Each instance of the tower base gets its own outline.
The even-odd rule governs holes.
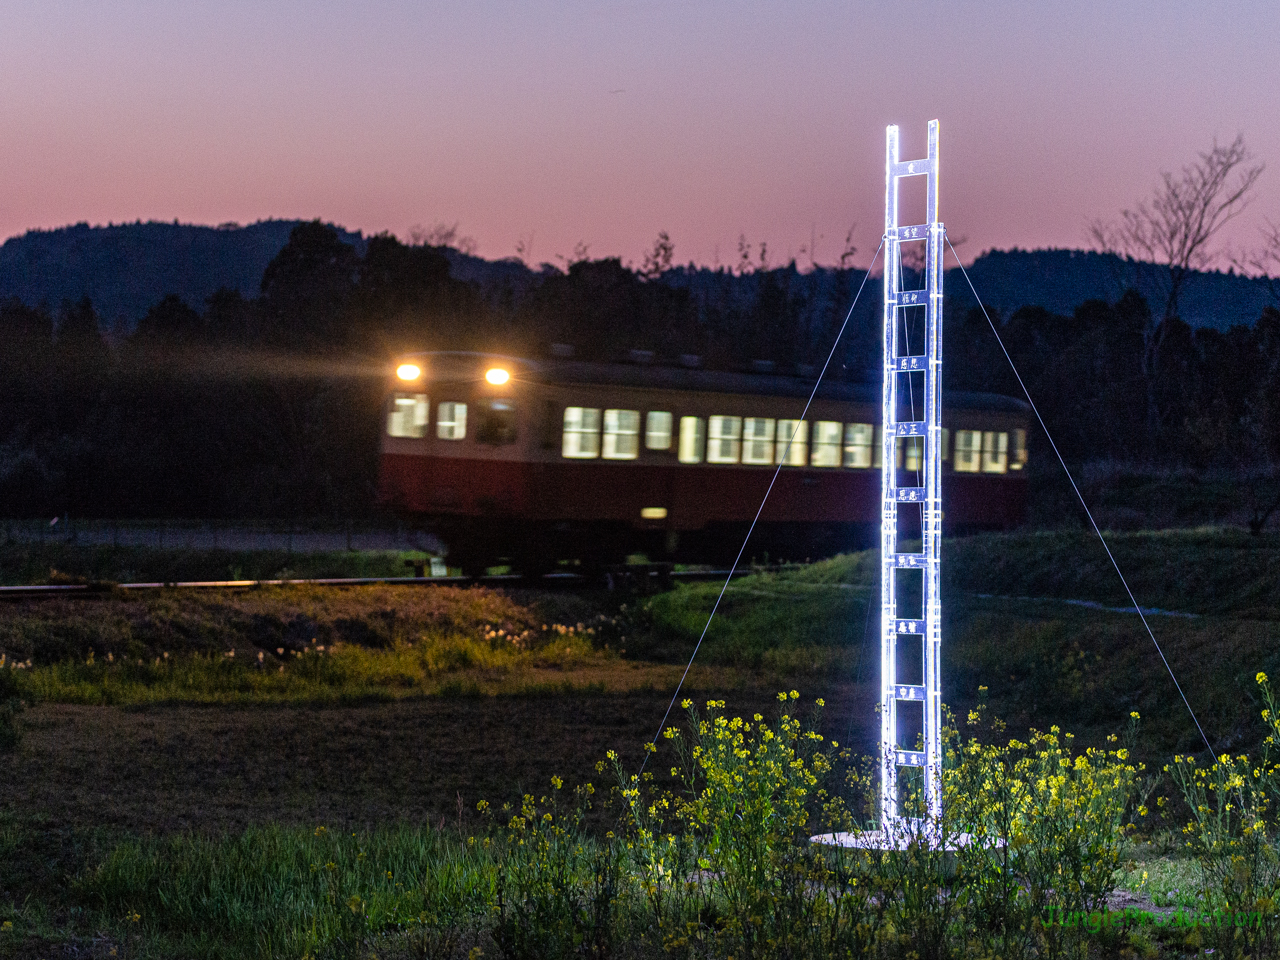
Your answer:
[[[965,833],[950,833],[943,836],[936,828],[918,821],[905,821],[895,826],[887,826],[877,830],[841,832],[811,836],[810,842],[819,845],[855,849],[885,851],[906,851],[911,848],[953,852],[973,846],[995,848],[1003,845],[1002,841],[988,837],[978,837]]]

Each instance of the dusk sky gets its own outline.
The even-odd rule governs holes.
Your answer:
[[[811,236],[819,264],[837,261],[850,225],[864,266],[882,232],[884,127],[902,125],[906,155],[923,155],[926,121],[942,120],[941,215],[968,260],[990,247],[1086,247],[1088,222],[1146,197],[1160,175],[1239,133],[1267,167],[1253,204],[1226,237],[1237,248],[1254,244],[1263,219],[1280,220],[1280,16],[1272,2],[907,3],[761,2],[303,2],[216,0],[201,2],[0,2],[0,239],[36,228],[155,219],[209,224],[314,216],[369,233],[456,222],[486,258],[510,257],[524,240],[535,263],[569,255],[580,241],[591,254],[638,261],[661,229],[670,232],[678,262],[731,263],[740,237],[768,243],[771,261],[808,263]]]

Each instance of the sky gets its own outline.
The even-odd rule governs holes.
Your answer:
[[[967,261],[990,248],[1087,247],[1090,220],[1111,217],[1149,195],[1161,176],[1241,133],[1266,170],[1251,208],[1224,232],[1224,244],[1241,251],[1257,243],[1259,226],[1280,219],[1280,21],[1271,2],[1003,2],[714,2],[570,0],[366,0],[188,0],[91,2],[0,0],[0,240],[34,228],[156,220],[209,224],[317,217],[367,234],[455,224],[480,255],[559,263],[576,251],[639,262],[660,231],[669,232],[677,263],[732,264],[744,237],[756,260],[763,241],[771,264],[838,262],[851,231],[855,264],[866,265],[883,230],[885,125],[901,125],[905,159],[924,155],[927,120],[941,119],[940,214]]]

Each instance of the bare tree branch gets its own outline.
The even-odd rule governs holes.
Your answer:
[[[659,232],[652,251],[646,253],[639,273],[647,279],[652,280],[658,279],[667,271],[671,269],[674,250],[674,246],[667,231],[663,230]]]
[[[859,228],[856,223],[849,227],[849,232],[844,235],[844,252],[840,254],[840,270],[848,270],[850,265],[853,261],[853,255],[859,251],[853,240],[853,231]]]
[[[1280,305],[1280,225],[1268,220],[1265,227],[1260,230],[1262,237],[1262,247],[1240,257],[1232,257],[1232,264],[1243,273],[1253,273],[1253,279],[1269,293],[1273,300]]]
[[[1223,226],[1245,209],[1265,164],[1254,164],[1241,134],[1225,147],[1214,140],[1212,148],[1176,174],[1165,171],[1151,197],[1122,212],[1118,221],[1094,221],[1089,230],[1100,250],[1124,259],[1121,270],[1146,271],[1165,297],[1162,323],[1150,316],[1144,327],[1141,373],[1146,385],[1146,411],[1148,454],[1154,456],[1164,424],[1156,387],[1162,341],[1178,314],[1181,292],[1194,271],[1208,267],[1217,255],[1210,245]]]
[[[417,224],[410,231],[410,242],[415,245],[445,246],[451,247],[465,254],[474,255],[477,248],[477,242],[473,237],[460,235],[459,230],[459,221],[452,224],[438,222],[429,229]]]
[[[1210,245],[1220,229],[1246,209],[1253,189],[1266,164],[1249,164],[1253,158],[1240,134],[1231,144],[1223,146],[1214,141],[1212,148],[1176,174],[1165,171],[1151,197],[1122,212],[1117,222],[1093,221],[1089,233],[1101,250],[1133,260],[1151,262],[1162,268],[1158,278],[1165,296],[1165,319],[1177,316],[1181,292],[1191,272],[1207,268],[1216,257]]]

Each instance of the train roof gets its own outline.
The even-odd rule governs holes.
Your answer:
[[[533,377],[544,382],[619,386],[715,393],[759,395],[808,398],[813,389],[812,379],[784,375],[702,370],[677,367],[551,360],[535,362],[531,371]],[[990,393],[963,391],[944,391],[943,404],[977,410],[1029,413],[1031,408],[1025,402],[1012,397]],[[816,395],[819,399],[877,404],[881,401],[881,386],[877,383],[851,383],[839,381],[824,381],[819,387]]]
[[[813,388],[812,379],[776,374],[718,371],[660,365],[591,362],[566,359],[535,360],[485,353],[433,352],[414,355],[452,363],[481,361],[505,363],[518,367],[521,379],[552,384],[581,384],[714,393],[808,398]],[[1030,413],[1030,406],[1020,399],[992,393],[964,391],[943,391],[943,404],[974,410]],[[816,398],[827,400],[875,404],[881,401],[881,384],[825,381],[818,388]]]

